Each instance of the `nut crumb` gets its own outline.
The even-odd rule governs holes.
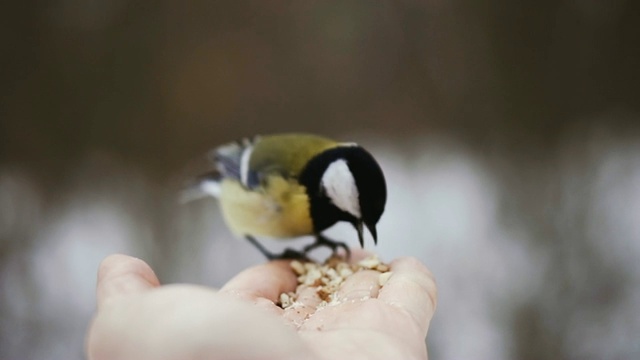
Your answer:
[[[349,264],[344,258],[337,256],[330,257],[322,264],[308,261],[304,262],[296,260],[291,261],[290,265],[293,272],[297,277],[298,286],[295,292],[282,293],[279,297],[279,306],[284,309],[291,308],[301,304],[296,302],[299,294],[303,289],[314,288],[321,301],[317,306],[317,310],[327,306],[337,305],[342,302],[334,296],[341,287],[345,280],[357,272],[363,270],[373,270],[379,272],[378,285],[383,286],[392,274],[389,265],[383,263],[377,256],[373,255],[360,261],[355,264]]]
[[[391,276],[392,274],[392,272],[385,272],[380,274],[378,279],[378,283],[380,286],[384,286]]]
[[[321,300],[325,301],[329,301],[331,293],[326,289],[323,287],[317,291],[317,293]]]
[[[306,273],[306,270],[304,266],[301,262],[297,260],[293,260],[290,264],[291,267],[298,276],[302,275]]]
[[[391,268],[387,265],[385,264],[381,264],[375,267],[376,270],[382,273],[385,273],[389,271],[390,269]]]
[[[371,256],[373,257],[365,258],[356,264],[364,268],[370,269],[374,269],[379,265],[381,264],[380,260],[375,256]]]
[[[292,304],[292,302],[290,296],[286,293],[282,293],[279,298],[281,307],[284,308],[290,307]]]

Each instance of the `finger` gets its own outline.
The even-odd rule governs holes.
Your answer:
[[[87,351],[91,360],[118,359],[153,360],[199,359],[310,359],[309,351],[301,340],[277,318],[258,310],[254,306],[206,288],[192,285],[168,285],[134,296],[118,298],[109,306],[98,312],[90,328],[87,341]]]
[[[298,288],[296,292],[297,298],[295,302],[289,307],[284,310],[283,318],[289,321],[297,328],[299,328],[309,316],[315,312],[321,300],[317,292],[317,287],[305,287],[307,286]]]
[[[96,293],[98,306],[99,308],[106,301],[111,298],[122,295],[142,292],[159,286],[159,281],[152,269],[145,262],[140,259],[125,255],[118,254],[109,256],[103,260],[99,267]]]
[[[361,300],[366,300],[377,297],[380,289],[378,282],[380,272],[369,270],[363,270],[355,273],[347,278],[336,293],[335,295],[337,301],[342,302]]]
[[[378,299],[392,305],[400,307],[408,312],[426,336],[429,323],[434,313],[437,302],[437,289],[434,277],[430,271],[419,261],[412,257],[404,257],[392,261],[390,265],[391,267],[392,275],[380,290]]]
[[[370,252],[361,248],[351,248],[351,257],[350,257],[348,262],[351,264],[355,264],[364,259],[369,257],[373,255],[374,254]]]
[[[251,301],[255,301],[259,299],[266,299],[273,303],[277,302],[281,293],[295,290],[297,282],[297,278],[290,266],[290,262],[281,260],[270,262],[247,269],[238,274],[223,286],[220,291],[226,293]]]

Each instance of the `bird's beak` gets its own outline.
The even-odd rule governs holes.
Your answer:
[[[364,248],[364,240],[363,227],[363,223],[362,221],[358,221],[355,223],[355,227],[357,231],[359,240],[360,243],[362,248]]]
[[[376,244],[377,246],[377,230],[375,226],[375,224],[366,224],[367,228],[371,234],[373,238],[375,246]]]
[[[362,221],[359,221],[355,223],[355,227],[358,233],[359,243],[360,241],[361,247],[365,248],[364,247],[364,232],[363,225],[366,225],[367,228],[371,234],[373,238],[375,244],[377,245],[377,231],[375,225],[376,224],[367,224]]]

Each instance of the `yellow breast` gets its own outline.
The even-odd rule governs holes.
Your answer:
[[[309,202],[304,187],[292,180],[287,180],[278,176],[272,176],[267,179],[268,185],[268,193],[259,189],[252,191],[247,189],[235,180],[224,180],[221,185],[220,205],[226,222],[230,229],[238,236],[250,235],[277,238],[288,238],[313,234],[313,225],[310,217]]]

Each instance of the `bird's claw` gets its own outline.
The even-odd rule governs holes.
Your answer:
[[[351,255],[351,252],[349,248],[345,243],[332,240],[318,234],[314,243],[310,244],[303,248],[303,253],[306,254],[311,251],[319,247],[324,246],[330,248],[332,251],[332,256],[336,256],[339,248],[343,248],[346,254],[346,258],[349,259]]]
[[[317,235],[315,242],[304,247],[302,251],[286,248],[282,253],[276,254],[269,251],[263,246],[252,236],[246,235],[245,238],[259,250],[269,261],[286,259],[289,260],[312,261],[308,256],[308,253],[313,250],[322,246],[330,248],[332,251],[332,257],[338,255],[338,249],[343,248],[346,254],[346,259],[350,259],[351,252],[348,246],[344,243],[329,239],[321,235]]]
[[[310,260],[305,252],[301,252],[290,248],[286,248],[282,253],[278,254],[272,254],[272,253],[267,256],[270,261],[275,260],[291,260],[310,261]]]

